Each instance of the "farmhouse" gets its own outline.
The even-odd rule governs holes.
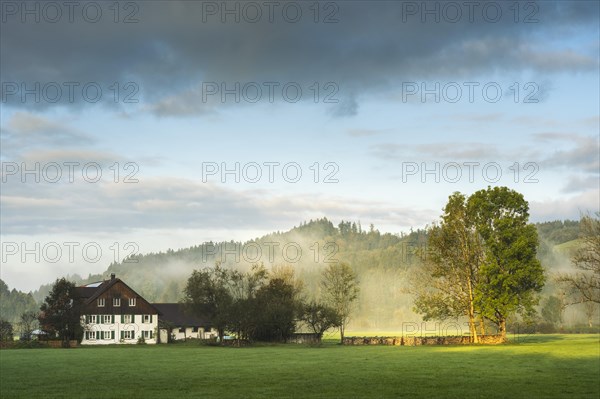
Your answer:
[[[216,330],[210,328],[209,320],[205,320],[189,314],[185,312],[183,306],[177,303],[157,303],[153,306],[159,311],[160,322],[159,326],[160,334],[160,342],[168,342],[169,335],[173,340],[185,340],[190,338],[195,339],[210,339],[215,338],[219,335]]]
[[[110,279],[77,288],[77,292],[83,303],[81,322],[84,329],[81,345],[116,344],[135,344],[142,338],[147,344],[164,343],[168,342],[168,334],[173,339],[200,338],[204,339],[216,336],[216,332],[210,328],[209,322],[186,314],[180,304],[151,304],[112,273]]]

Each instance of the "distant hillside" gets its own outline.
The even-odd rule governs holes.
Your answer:
[[[304,282],[307,297],[318,297],[320,272],[327,263],[336,260],[349,263],[358,274],[361,286],[360,304],[355,319],[355,326],[362,329],[393,327],[398,322],[417,319],[412,310],[412,298],[403,292],[408,280],[407,272],[417,264],[417,251],[426,246],[427,237],[426,230],[418,230],[399,234],[381,233],[372,225],[365,230],[359,222],[343,221],[336,226],[326,218],[301,223],[287,232],[276,232],[243,243],[234,241],[214,243],[204,243],[188,248],[157,253],[141,254],[110,265],[105,273],[86,277],[67,276],[78,285],[105,279],[113,272],[148,300],[159,302],[175,302],[179,300],[187,279],[193,270],[213,266],[217,261],[228,267],[244,269],[255,263],[263,263],[268,267],[280,265],[293,265],[298,275]],[[542,263],[552,269],[564,259],[557,260],[555,246],[571,241],[577,237],[579,230],[579,221],[555,221],[537,224],[541,243],[539,254]],[[32,294],[38,302],[42,301],[52,287],[48,283]]]
[[[578,248],[582,245],[582,241],[579,239],[573,239],[575,240],[568,241],[554,246],[555,251],[570,256],[572,252]]]
[[[570,220],[562,221],[556,221],[537,223],[536,225],[540,238],[545,240],[550,243],[556,245],[577,239],[580,231],[579,226],[579,221],[574,221]]]
[[[555,221],[539,223],[536,224],[538,232],[540,244],[538,252],[538,257],[549,272],[555,272],[560,270],[564,270],[570,267],[570,250],[575,248],[578,244],[579,230],[579,221],[565,220],[567,221]]]

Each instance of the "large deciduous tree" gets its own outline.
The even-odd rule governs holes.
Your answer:
[[[416,281],[422,286],[416,291],[415,309],[424,315],[424,319],[443,319],[451,317],[467,316],[473,341],[477,342],[475,320],[478,315],[481,325],[484,318],[495,322],[501,335],[506,336],[506,318],[517,311],[533,312],[533,307],[537,302],[537,294],[543,286],[545,278],[542,266],[536,257],[538,244],[537,231],[534,226],[528,223],[528,205],[522,195],[505,187],[496,187],[478,191],[467,198],[458,192],[450,196],[440,223],[430,229],[427,250],[421,279]]]
[[[56,280],[50,292],[41,306],[40,310],[39,321],[41,328],[47,332],[52,336],[58,336],[63,342],[64,347],[69,347],[69,341],[75,339],[80,340],[82,336],[83,332],[81,324],[81,302],[76,292],[75,285],[64,278]]]
[[[228,320],[227,329],[236,334],[238,340],[244,339],[248,340],[254,337],[259,321],[256,316],[260,311],[256,300],[256,296],[259,289],[265,285],[268,280],[269,274],[262,264],[254,264],[250,271],[243,273],[239,271],[232,271],[230,274],[230,282],[229,287],[233,297],[233,301],[228,312]]]
[[[233,301],[233,297],[229,289],[230,277],[229,271],[216,264],[214,268],[206,268],[202,270],[194,270],[188,280],[184,292],[183,302],[190,311],[201,317],[208,318],[213,326],[217,329],[220,342],[222,342],[229,320],[229,312]]]
[[[286,341],[295,330],[296,322],[300,318],[301,306],[300,293],[302,286],[295,278],[292,268],[277,268],[270,275],[262,265],[254,265],[250,271],[244,273],[237,270],[225,269],[218,264],[213,268],[194,271],[188,280],[184,293],[184,302],[192,312],[210,320],[212,325],[218,330],[221,343],[226,331],[236,334],[238,339],[244,339],[264,341]]]
[[[301,310],[301,304],[298,300],[298,295],[292,283],[281,278],[272,278],[268,283],[257,291],[256,296],[255,316],[258,323],[254,332],[254,339],[261,341],[274,341],[285,342],[294,333],[296,326],[296,322],[299,318]]]
[[[341,323],[340,315],[331,307],[324,304],[313,301],[303,306],[303,311],[300,319],[321,339],[324,333],[331,328],[339,327]]]
[[[323,297],[326,303],[335,310],[339,317],[339,326],[342,344],[344,338],[344,334],[352,313],[355,301],[357,300],[360,291],[357,276],[349,265],[344,263],[332,263],[323,271],[321,285]]]
[[[536,293],[540,292],[545,282],[544,270],[536,257],[538,245],[538,237],[536,227],[528,223],[528,204],[523,195],[506,187],[488,187],[487,189],[478,191],[469,197],[467,204],[469,213],[477,232],[483,241],[484,249],[484,259],[479,270],[478,287],[475,300],[477,305],[486,317],[496,323],[501,335],[506,336],[506,321],[508,316],[516,311],[521,312],[532,312],[538,300]]]
[[[428,246],[416,284],[415,310],[423,315],[424,320],[436,319],[441,320],[463,316],[468,318],[470,332],[473,342],[477,343],[476,319],[477,311],[475,299],[479,275],[479,269],[483,259],[483,247],[481,241],[467,212],[466,196],[457,192],[450,196],[440,223],[429,229]]]

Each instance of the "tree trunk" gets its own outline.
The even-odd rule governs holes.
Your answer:
[[[588,325],[591,329],[593,327],[593,323],[594,319],[593,317],[596,309],[595,308],[596,304],[593,302],[587,302],[583,305],[585,305],[585,311],[588,321]]]
[[[344,327],[342,324],[340,327],[341,343],[342,345],[344,342]]]
[[[471,339],[472,344],[473,343],[478,343],[478,338],[477,334],[474,320],[472,316],[470,314],[469,317],[469,327]]]
[[[506,338],[506,319],[503,318],[499,320],[498,325],[499,329],[499,333],[504,341]]]
[[[474,303],[473,296],[472,283],[470,277],[467,280],[468,285],[469,303],[469,324],[472,343],[479,343],[475,324],[475,320]]]

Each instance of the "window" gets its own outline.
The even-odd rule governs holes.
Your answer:
[[[110,324],[111,322],[111,315],[103,315],[103,324]]]
[[[143,323],[151,323],[152,321],[152,316],[150,315],[143,315],[142,322]]]
[[[179,332],[181,333],[185,333],[185,328],[183,327],[181,328],[179,328]]]
[[[90,315],[89,317],[90,323],[95,324],[97,323],[97,315]]]
[[[153,331],[149,330],[145,330],[144,332],[143,330],[143,335],[144,339],[152,339],[153,337]]]
[[[131,307],[135,307],[136,305],[136,298],[130,298],[129,301],[129,306]]]
[[[121,306],[121,302],[120,298],[114,298],[113,301],[113,306],[115,307],[119,307]]]
[[[198,327],[193,327],[192,330],[193,333],[197,333],[198,331]]]
[[[105,340],[109,340],[114,338],[112,334],[114,332],[112,331],[103,331],[103,339]]]
[[[121,331],[122,338],[125,339],[134,339],[134,330],[129,330],[125,331]]]
[[[104,307],[105,305],[105,299],[103,298],[98,298],[97,302],[97,306],[100,307]]]
[[[133,323],[133,315],[123,315],[123,323]]]
[[[86,331],[87,338],[90,340],[95,340],[96,338],[96,331],[88,331],[87,333]]]

